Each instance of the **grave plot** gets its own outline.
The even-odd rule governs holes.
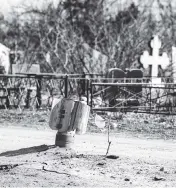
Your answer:
[[[112,86],[108,88],[106,88],[104,98],[106,100],[108,100],[109,104],[109,106],[113,106],[117,103],[116,98],[120,102],[124,94],[124,92],[117,87],[113,86]],[[118,80],[124,80],[126,76],[124,71],[120,69],[116,68],[112,69],[111,68],[108,72],[106,76],[107,80],[105,80],[105,82],[112,83],[116,82]]]
[[[30,109],[41,109],[41,108],[46,110],[51,108],[52,104],[54,98],[71,98],[75,100],[79,100],[82,98],[86,98],[83,100],[88,101],[90,82],[91,79],[97,80],[101,75],[95,74],[41,74],[24,74],[17,75],[0,75],[0,107],[7,109],[14,108],[18,108],[21,110],[25,108]]]
[[[144,78],[133,78],[117,79],[112,83],[105,83],[105,81],[99,82],[92,82],[90,87],[98,86],[103,88],[97,92],[91,92],[91,105],[93,110],[104,111],[116,111],[125,112],[148,113],[157,113],[175,114],[176,106],[176,93],[175,95],[176,85],[168,82],[157,84],[159,83],[151,83],[151,79],[142,77]],[[102,101],[101,105],[95,107],[93,101],[96,99],[98,93]],[[108,93],[111,98],[107,100],[107,93]],[[168,81],[170,79],[163,79],[164,81]],[[113,100],[113,103],[110,102]],[[139,71],[141,74],[140,70]]]
[[[170,61],[166,53],[160,55],[159,51],[161,46],[161,42],[158,37],[159,36],[154,36],[150,44],[153,53],[149,54],[146,50],[140,59],[144,69],[149,69],[149,74],[147,77],[143,77],[143,71],[138,69],[134,70],[129,69],[126,73],[119,69],[111,69],[107,74],[107,80],[102,80],[98,83],[94,81],[91,84],[91,88],[96,86],[103,87],[96,93],[91,89],[91,105],[93,110],[104,111],[114,111],[129,112],[144,113],[165,114],[176,115],[176,101],[175,97],[176,85],[173,76],[171,77],[164,76],[163,71],[170,65]],[[101,105],[95,107],[93,104],[94,99],[97,94],[101,95],[103,101]],[[175,72],[174,68],[175,64],[174,54],[174,47],[172,53],[173,57],[172,59],[173,75]],[[163,72],[159,74],[159,69]]]

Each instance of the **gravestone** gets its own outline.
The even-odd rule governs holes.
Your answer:
[[[108,99],[109,100],[109,104],[110,106],[114,106],[116,104],[116,100],[117,96],[120,97],[124,96],[124,93],[122,93],[120,88],[116,86],[111,86],[107,88],[105,95],[105,99]],[[108,82],[118,82],[116,81],[120,82],[121,78],[123,80],[126,76],[125,72],[122,70],[118,68],[111,68],[113,69],[109,69],[106,75],[106,78],[108,78]]]
[[[143,72],[139,69],[130,69],[132,70],[128,70],[127,74],[127,78],[136,78],[134,82],[136,83],[140,83],[141,82],[141,78],[143,78]],[[137,85],[139,86],[134,87],[136,86],[131,87],[127,87],[130,92],[131,92],[131,96],[137,97],[135,95],[139,96],[137,98],[140,96],[141,98],[142,94],[142,85]],[[140,79],[137,79],[138,78]]]
[[[89,72],[93,73],[97,73],[102,74],[106,69],[106,65],[108,61],[108,57],[104,54],[103,54],[99,51],[90,47],[87,43],[84,43],[82,46],[82,50],[83,50],[85,55],[84,55],[83,59],[85,63],[86,61],[86,69],[85,66],[83,71],[87,73],[87,68],[89,71]]]
[[[176,47],[172,47],[172,70],[173,82],[176,83]]]
[[[38,64],[34,64],[30,65],[26,64],[12,64],[12,74],[16,74],[20,73],[23,74],[21,73],[26,74],[37,74],[41,73],[40,69],[40,65]]]
[[[162,69],[165,69],[169,64],[169,59],[166,53],[163,53],[160,57],[159,52],[159,51],[161,47],[161,42],[158,37],[159,36],[154,36],[154,38],[152,39],[150,44],[152,49],[152,53],[153,54],[149,55],[148,51],[144,51],[143,55],[140,58],[141,63],[142,63],[144,68],[152,67],[151,68],[151,80],[152,84],[161,84],[161,78],[158,78],[159,68],[160,65]]]
[[[112,68],[108,70],[107,75],[106,77],[109,78],[113,78],[109,80],[113,80],[111,81],[115,80],[117,77],[117,79],[121,78],[125,78],[126,76],[124,71],[118,68]]]
[[[10,70],[10,58],[9,60],[10,49],[5,46],[4,45],[0,43],[0,65],[2,70],[1,73],[3,73],[8,74]]]
[[[139,69],[132,69],[128,71],[127,74],[127,78],[143,78],[143,72]]]

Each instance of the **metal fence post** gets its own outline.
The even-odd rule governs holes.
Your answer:
[[[6,106],[8,110],[10,107],[10,99],[9,101],[10,95],[10,91],[11,90],[7,89],[7,93]]]
[[[92,110],[93,104],[93,89],[92,80],[90,84],[91,97],[91,106],[90,104]]]
[[[87,105],[89,105],[90,91],[90,80],[89,79],[85,80],[88,82],[86,82],[86,86],[87,98]]]
[[[69,97],[68,96],[68,75],[66,75],[65,78],[65,98]]]
[[[29,89],[27,89],[26,102],[26,108],[29,108],[30,106],[30,98],[31,90]]]
[[[87,87],[86,85],[86,81],[85,77],[86,79],[86,75],[87,74],[83,73],[82,78],[82,82],[81,87],[82,91],[82,95],[85,95]]]
[[[38,110],[41,106],[42,102],[41,96],[42,84],[42,77],[40,76],[36,76],[37,82],[37,91],[36,95],[37,101],[36,107]]]

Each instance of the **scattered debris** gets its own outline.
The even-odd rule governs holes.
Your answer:
[[[173,129],[173,126],[171,125],[167,125],[166,124],[165,129]]]
[[[157,122],[161,123],[166,122],[166,119],[162,118],[159,118],[159,121]]]
[[[49,170],[47,169],[43,166],[42,170],[49,172],[60,174],[62,174],[70,176],[72,175],[64,172],[60,172],[52,170]]]
[[[19,164],[15,164],[11,165],[10,164],[6,165],[0,165],[0,171],[7,170],[9,170],[18,166],[19,166]]]
[[[96,165],[101,166],[103,166],[107,163],[104,161],[100,162]]]
[[[159,171],[163,171],[162,172],[164,171],[164,167],[161,167]]]
[[[164,181],[165,179],[161,177],[156,177],[156,175],[153,179],[153,181]]]
[[[45,119],[42,119],[38,120],[38,122],[46,122],[46,120]]]
[[[117,128],[117,121],[116,123],[114,122],[110,122],[110,128],[113,129]]]
[[[105,122],[104,118],[103,118],[99,115],[96,114],[95,117],[95,124],[98,128],[103,129],[105,126]]]
[[[106,158],[111,159],[118,159],[120,157],[116,155],[109,155],[107,156],[106,157]]]
[[[80,154],[75,156],[77,158],[84,158],[85,157],[84,154]]]

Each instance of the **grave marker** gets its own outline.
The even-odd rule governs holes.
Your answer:
[[[106,78],[108,78],[107,82],[121,82],[121,81],[123,82],[126,76],[124,71],[122,69],[116,68],[112,68],[110,69],[109,69],[106,75]],[[116,98],[117,95],[120,95],[121,97],[121,93],[122,93],[120,88],[116,86],[111,86],[106,88],[105,99],[108,100],[109,100],[109,105],[112,107],[117,103]]]
[[[0,66],[4,67],[5,73],[6,74],[8,74],[10,70],[10,60],[9,59],[10,49],[5,46],[4,45],[0,43]]]
[[[143,78],[143,72],[139,69],[132,69],[128,71],[127,74],[127,78],[131,78],[133,79],[134,77],[135,81],[135,82],[139,83],[143,81],[139,80]],[[140,96],[142,96],[142,84],[141,86],[137,85],[139,86],[134,87],[136,86],[132,87],[128,87],[128,90],[132,93],[129,95],[136,97],[135,95],[139,96],[137,98]],[[138,78],[140,79],[137,79]]]
[[[163,53],[161,57],[159,54],[159,50],[161,47],[161,42],[158,37],[159,36],[154,36],[154,39],[152,40],[151,41],[152,54],[150,56],[148,52],[149,51],[144,51],[143,55],[141,56],[140,60],[143,65],[144,68],[148,68],[148,67],[152,66],[151,69],[152,69],[151,71],[152,83],[156,84],[160,84],[161,82],[161,78],[158,78],[159,66],[164,69],[169,65],[169,59],[166,53]]]
[[[172,74],[174,83],[176,83],[176,47],[172,47]]]
[[[26,64],[12,64],[12,73],[15,74],[21,73],[28,74],[26,73],[31,74],[37,74],[41,73],[40,69],[40,65],[38,64],[34,64],[30,65]]]

